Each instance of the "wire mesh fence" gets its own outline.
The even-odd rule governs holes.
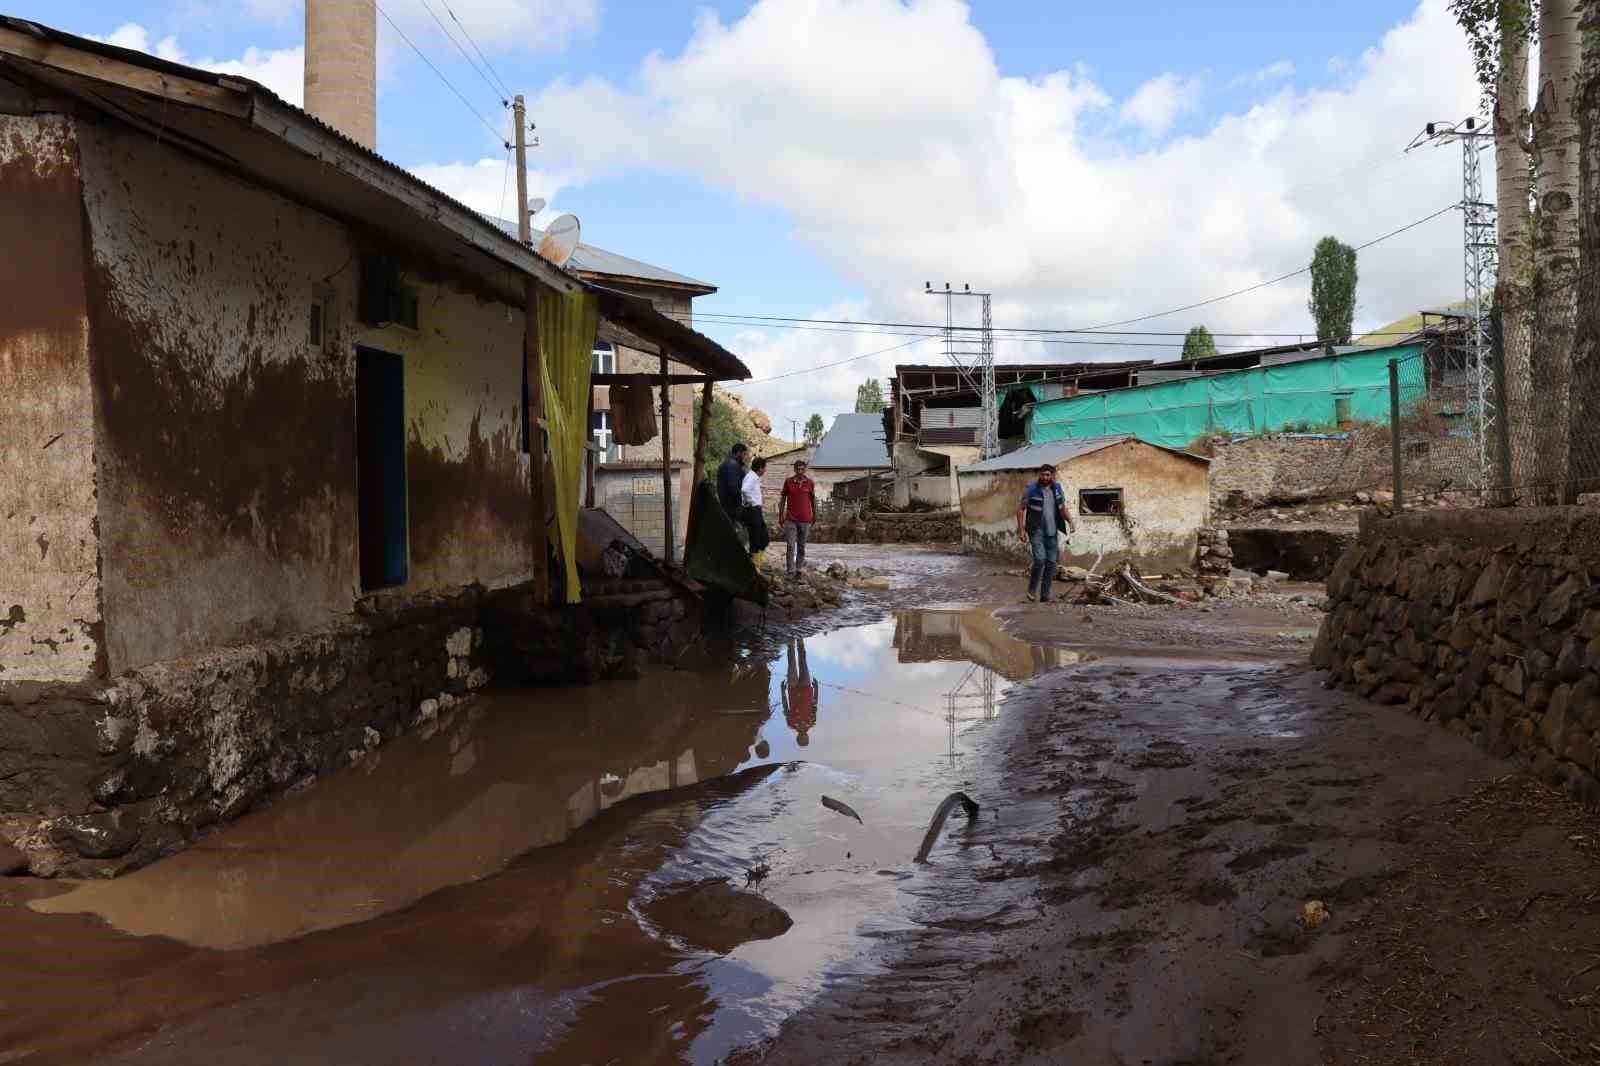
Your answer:
[[[1456,315],[1429,331],[1420,352],[1395,361],[1391,371],[1391,464],[1396,500],[1413,503],[1442,497],[1491,506],[1575,503],[1579,494],[1600,491],[1600,369],[1595,366],[1594,345],[1579,343],[1578,285],[1574,283],[1549,289],[1539,297],[1494,311],[1480,326],[1470,316]]]

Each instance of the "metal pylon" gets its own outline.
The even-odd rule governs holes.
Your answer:
[[[1470,319],[1466,337],[1465,367],[1469,390],[1468,403],[1470,420],[1476,434],[1479,489],[1492,484],[1494,459],[1492,442],[1503,399],[1495,394],[1495,379],[1491,362],[1496,356],[1490,332],[1490,302],[1497,272],[1496,206],[1483,195],[1481,157],[1485,148],[1493,144],[1492,130],[1480,128],[1477,118],[1470,117],[1458,123],[1429,123],[1407,148],[1407,152],[1424,144],[1442,144],[1458,140],[1462,148],[1462,186],[1464,297]]]

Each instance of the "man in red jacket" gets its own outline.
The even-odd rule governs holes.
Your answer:
[[[778,517],[786,542],[786,574],[793,578],[804,568],[805,550],[809,530],[815,519],[815,483],[806,475],[807,465],[804,460],[796,460],[793,465],[794,474],[783,483],[778,504]]]

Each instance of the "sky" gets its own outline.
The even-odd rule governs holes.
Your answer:
[[[506,89],[525,94],[539,144],[530,154],[530,193],[550,201],[536,225],[566,211],[579,216],[585,241],[707,281],[720,291],[695,301],[696,325],[745,359],[756,379],[738,390],[787,436],[790,421],[847,412],[864,377],[889,378],[896,362],[943,363],[942,343],[894,327],[764,322],[752,316],[943,325],[944,301],[923,292],[926,282],[992,292],[997,362],[1178,358],[1183,330],[1204,323],[1223,349],[1281,343],[1311,329],[1305,275],[1179,313],[1155,315],[1253,286],[1305,266],[1322,235],[1358,245],[1442,213],[1360,252],[1357,331],[1461,298],[1460,194],[1458,148],[1403,149],[1427,121],[1463,118],[1479,103],[1465,41],[1440,0],[1322,4],[1153,0],[1130,6],[1061,0],[380,0],[379,152],[476,209],[511,218]],[[10,0],[8,13],[262,82],[293,102],[301,102],[303,6],[290,0]],[[1022,337],[1012,331],[1081,329],[1132,319],[1139,335]],[[956,300],[957,324],[978,324],[978,300]]]

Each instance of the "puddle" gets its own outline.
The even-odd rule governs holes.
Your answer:
[[[0,933],[20,921],[22,952],[71,939],[70,960],[0,971],[0,998],[35,1019],[0,1023],[0,1044],[37,1045],[53,1026],[92,1016],[101,1040],[167,1027],[118,1062],[257,1061],[479,1061],[536,1054],[552,1061],[712,1061],[771,1032],[837,975],[872,969],[874,938],[905,928],[926,870],[911,861],[937,803],[958,788],[985,799],[973,756],[1014,683],[1093,657],[1089,652],[1031,645],[1007,636],[987,609],[907,611],[884,623],[741,646],[700,670],[654,673],[643,682],[488,692],[430,738],[392,742],[354,769],[230,826],[200,847],[113,882],[83,884],[30,903],[31,912],[0,909]],[[717,955],[696,948],[646,917],[675,886],[725,875],[741,886],[752,866],[768,870],[760,890],[795,921],[788,931]],[[958,862],[965,817],[954,815],[929,860]],[[63,970],[96,969],[101,955],[119,959],[116,975],[86,983]],[[822,804],[824,795],[851,807],[860,823]]]

